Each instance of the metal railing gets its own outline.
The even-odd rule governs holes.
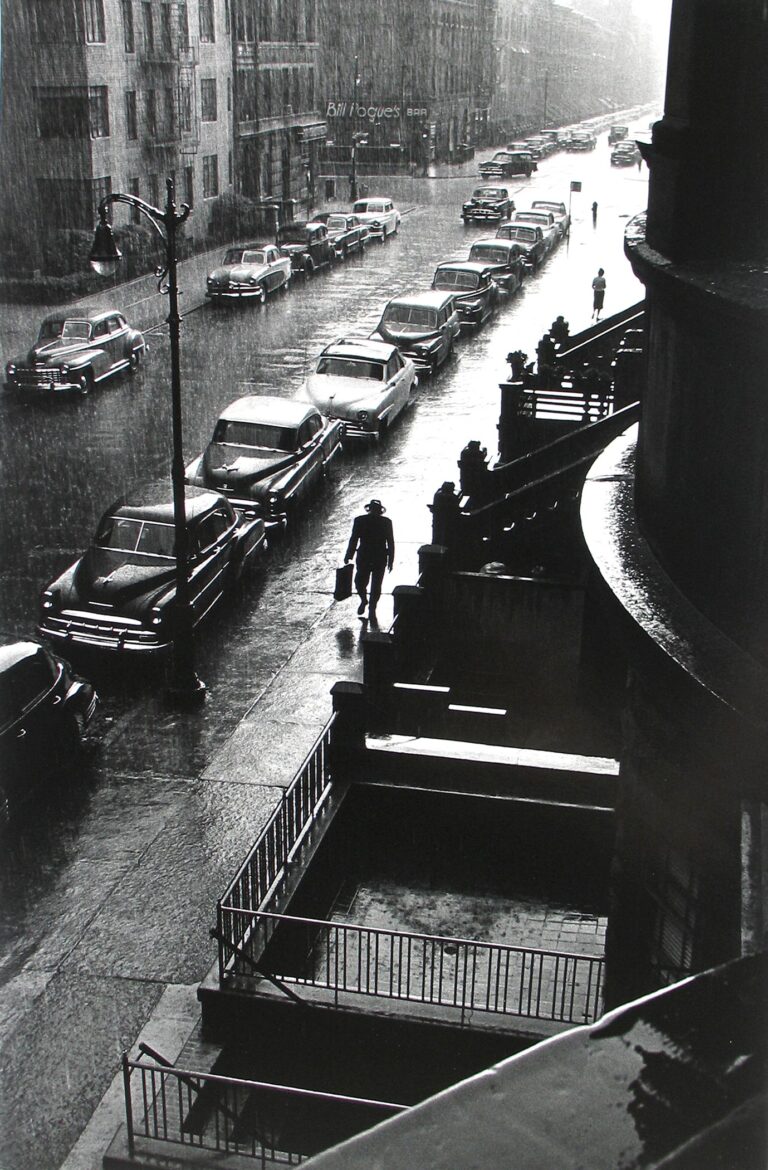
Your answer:
[[[251,920],[250,913],[261,908],[286,874],[286,866],[295,854],[327,800],[331,789],[330,740],[335,716],[331,716],[290,785],[283,793],[278,806],[222,897],[217,903],[217,928],[220,982],[224,979],[227,966],[242,947],[249,933]]]
[[[353,993],[457,1009],[464,1024],[472,1012],[504,1014],[575,1024],[592,1022],[602,1014],[603,957],[447,937],[426,935],[263,912],[246,916],[253,929],[251,943],[261,965],[281,981],[332,990],[336,1004],[341,993]],[[245,965],[238,973],[251,978],[254,972]]]
[[[164,1065],[131,1060],[124,1053],[123,1068],[128,1153],[133,1159],[138,1138],[252,1158],[263,1167],[276,1164],[297,1165],[322,1149],[363,1131],[408,1107],[404,1105],[186,1070]]]

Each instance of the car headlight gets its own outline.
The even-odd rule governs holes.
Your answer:
[[[368,420],[369,416],[369,412],[365,410],[361,410],[357,412],[357,417],[360,422],[364,422]]]
[[[256,284],[256,277],[253,275],[249,275],[248,280],[249,284],[254,285]]]
[[[373,220],[371,224],[372,228],[377,228],[381,227],[381,222],[377,220]]]
[[[280,494],[276,491],[269,491],[266,497],[266,501],[268,509],[271,514],[274,514],[278,511],[280,502]]]
[[[49,612],[60,609],[60,594],[58,590],[45,589],[43,593],[42,598],[42,609]]]
[[[15,363],[9,362],[6,366],[6,376],[13,376],[16,372],[16,367]]]
[[[69,376],[70,369],[68,365],[65,363],[60,366],[60,370],[63,377]]]

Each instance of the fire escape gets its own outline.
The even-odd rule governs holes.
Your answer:
[[[160,5],[160,25],[154,28],[151,39],[145,38],[139,53],[144,93],[142,140],[148,168],[173,170],[175,162],[185,156],[194,156],[198,151],[200,139],[200,124],[197,95],[197,70],[199,59],[197,38],[190,38],[188,22],[188,5],[179,0]]]

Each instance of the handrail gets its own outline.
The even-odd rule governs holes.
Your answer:
[[[462,1025],[467,1014],[475,1011],[584,1024],[598,1018],[602,1005],[603,956],[410,932],[261,911],[248,914],[253,939],[262,953],[274,942],[281,959],[273,959],[273,966],[282,962],[280,981],[331,990],[337,1004],[339,993],[361,994],[385,999],[406,1000],[460,1010]]]
[[[292,1101],[307,1106],[313,1103],[331,1108],[338,1120],[338,1109],[347,1120],[342,1136],[368,1128],[379,1120],[374,1114],[381,1112],[383,1118],[406,1111],[410,1107],[403,1104],[222,1075],[130,1059],[125,1052],[122,1059],[128,1153],[131,1160],[135,1157],[137,1139],[168,1143],[255,1159],[264,1167],[278,1163],[297,1165],[317,1151],[296,1151],[294,1141],[285,1138],[286,1107]],[[255,1112],[248,1110],[256,1093],[262,1098]],[[349,1115],[355,1116],[354,1110],[362,1110],[355,1125],[349,1126]]]

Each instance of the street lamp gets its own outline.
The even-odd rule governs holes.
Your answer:
[[[357,180],[356,157],[356,146],[367,144],[368,138],[367,133],[363,132],[354,132],[352,137],[351,154],[350,196],[352,202],[357,201],[358,195]]]
[[[169,295],[169,311],[167,322],[169,327],[171,362],[172,434],[172,461],[171,465],[176,563],[176,596],[170,691],[178,701],[195,701],[204,699],[206,687],[195,671],[193,610],[190,603],[188,538],[185,503],[185,474],[183,454],[179,341],[180,319],[178,307],[177,260],[177,231],[190,215],[190,207],[184,203],[177,212],[174,181],[170,178],[166,179],[167,196],[165,209],[161,210],[132,195],[117,193],[107,194],[98,205],[99,222],[96,228],[90,259],[91,267],[102,276],[113,275],[121,258],[107,216],[111,203],[124,203],[134,208],[147,218],[165,245],[165,264],[157,269],[159,291]]]

